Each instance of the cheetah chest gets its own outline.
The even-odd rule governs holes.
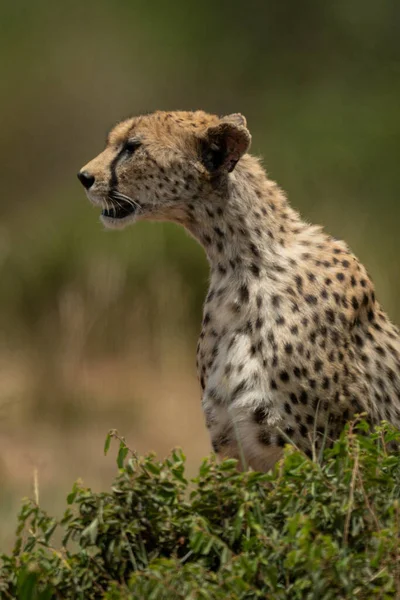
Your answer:
[[[289,295],[260,284],[249,289],[241,283],[229,292],[223,288],[224,293],[209,294],[204,313],[203,326],[198,346],[198,371],[203,393],[202,404],[214,447],[229,446],[230,441],[239,439],[249,455],[263,455],[259,442],[270,451],[273,445],[282,446],[281,430],[301,447],[309,444],[310,434],[323,429],[328,422],[339,420],[348,407],[348,401],[353,394],[353,365],[342,361],[348,337],[344,330],[335,325],[330,328],[322,324],[312,303],[300,304]],[[231,445],[229,449],[230,455],[236,455]]]
[[[217,297],[207,303],[204,314],[203,326],[198,345],[197,359],[198,373],[203,392],[203,405],[206,415],[212,413],[220,415],[233,412],[237,413],[246,408],[247,412],[261,404],[271,404],[268,393],[267,365],[269,350],[265,338],[264,320],[257,311],[252,310],[242,302],[239,291],[234,290],[232,293]],[[274,420],[272,405],[269,419]]]

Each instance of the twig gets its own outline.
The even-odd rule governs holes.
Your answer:
[[[33,474],[33,486],[34,500],[36,505],[39,506],[39,488],[38,471],[37,467],[34,467]]]
[[[397,533],[396,540],[397,544],[396,551],[396,557],[395,574],[396,596],[398,598],[400,598],[400,566],[399,543],[399,502],[396,500],[395,505],[396,523]]]
[[[350,486],[349,505],[345,523],[344,532],[344,544],[347,545],[351,515],[353,507],[354,501],[354,495],[355,483],[358,471],[359,461],[359,449],[356,445],[355,452],[355,457],[354,464]]]
[[[242,470],[247,472],[248,468],[248,467],[241,439],[235,418],[233,416],[232,421],[234,433],[238,447],[240,459],[242,466]]]
[[[127,444],[124,437],[120,436],[117,430],[115,429],[111,429],[108,434],[111,438],[115,438],[116,439],[126,447],[131,454],[136,460],[138,459],[138,455],[136,451],[131,449]]]
[[[138,570],[138,566],[134,556],[132,550],[129,540],[125,531],[123,531],[123,536],[125,539],[127,544],[127,548],[128,552],[134,571],[136,571]]]
[[[375,513],[374,512],[370,503],[364,487],[362,478],[359,472],[358,471],[357,476],[360,484],[364,497],[367,507],[370,513],[371,514],[376,526],[379,530],[381,529],[381,525]]]

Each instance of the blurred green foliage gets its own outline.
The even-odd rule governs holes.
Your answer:
[[[190,493],[185,471],[185,456],[178,450],[161,463],[151,456],[139,458],[114,431],[106,440],[106,452],[113,436],[120,440],[117,458],[119,473],[109,492],[95,493],[77,482],[67,499],[68,507],[60,523],[45,513],[35,501],[25,502],[20,513],[16,542],[12,555],[3,555],[0,564],[0,591],[2,597],[23,600],[76,599],[129,599],[186,600],[190,598],[239,599],[273,598],[277,600],[335,600],[339,598],[397,599],[400,592],[400,540],[399,535],[400,457],[388,451],[392,444],[400,444],[400,433],[385,424],[371,433],[365,421],[351,423],[331,450],[326,450],[323,463],[313,462],[292,447],[287,447],[285,456],[272,473],[238,472],[235,460],[231,459],[218,464],[213,460],[204,460]],[[53,538],[58,527],[64,532],[60,548]]]
[[[172,2],[85,2],[53,3],[44,0],[34,3],[21,0],[1,5],[0,43],[1,71],[6,92],[2,98],[2,139],[0,149],[2,175],[0,264],[3,288],[0,322],[12,344],[20,330],[40,343],[46,324],[53,334],[61,326],[57,308],[64,290],[79,289],[84,302],[100,303],[107,274],[93,272],[93,266],[108,258],[108,270],[118,269],[123,280],[114,299],[120,316],[135,309],[143,293],[147,307],[153,306],[153,314],[145,315],[151,332],[151,321],[157,322],[159,303],[148,290],[160,270],[174,270],[188,291],[187,320],[198,322],[200,301],[206,285],[206,264],[194,242],[175,227],[141,225],[122,233],[104,234],[75,177],[76,170],[101,149],[107,129],[122,117],[159,108],[201,108],[221,114],[239,110],[247,115],[254,141],[253,151],[264,156],[268,170],[288,192],[292,203],[303,211],[305,217],[325,224],[336,236],[345,236],[373,273],[388,310],[398,319],[400,311],[395,302],[399,292],[397,223],[399,218],[397,151],[400,140],[399,98],[400,94],[399,4],[394,0],[341,0],[324,4],[317,0],[272,2],[204,1],[200,4],[179,0]],[[120,319],[112,314],[101,322],[105,339],[116,329],[121,332],[116,344],[125,342]],[[97,289],[89,301],[91,283]],[[44,332],[44,348],[50,343]]]
[[[19,486],[26,487],[32,465],[40,456],[49,482],[42,485],[52,499],[62,484],[65,468],[46,471],[56,440],[66,468],[68,458],[75,470],[78,454],[86,455],[94,433],[122,423],[132,424],[132,434],[144,435],[159,417],[160,403],[172,410],[169,398],[174,395],[188,406],[197,406],[198,398],[189,386],[168,388],[161,374],[173,369],[180,381],[194,377],[194,353],[208,273],[203,251],[183,230],[170,224],[140,224],[123,232],[104,232],[75,177],[79,168],[102,149],[108,128],[123,117],[157,109],[202,109],[220,114],[239,111],[246,115],[253,137],[252,152],[262,156],[268,172],[288,193],[291,202],[307,220],[323,224],[335,236],[344,237],[366,265],[376,284],[378,297],[392,318],[400,322],[398,257],[400,253],[398,151],[400,140],[400,3],[396,0],[313,0],[191,1],[96,0],[63,2],[6,0],[0,3],[1,136],[0,141],[0,280],[0,546],[11,522],[9,516],[20,493],[13,461],[18,463]],[[168,423],[164,417],[159,430],[165,440],[174,423],[176,439],[180,439],[184,428],[178,402]],[[100,386],[114,377],[101,398],[94,383],[105,370]],[[149,383],[160,381],[157,392],[136,382],[140,374]],[[180,363],[193,348],[193,373]],[[202,422],[191,437],[199,439]],[[153,434],[147,445],[158,447]],[[120,370],[105,371],[110,362]],[[86,427],[86,437],[79,435],[79,427]],[[190,458],[193,447],[185,447]]]

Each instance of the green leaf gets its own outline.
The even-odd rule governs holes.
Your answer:
[[[57,522],[55,521],[53,521],[49,526],[44,533],[44,538],[46,542],[48,542],[57,527]]]
[[[147,462],[146,461],[145,467],[148,471],[155,475],[159,475],[161,471],[161,467],[153,462],[151,461]]]
[[[109,432],[106,437],[104,447],[104,455],[107,455],[108,452],[110,447],[112,437],[110,433],[111,432]]]
[[[81,537],[85,538],[86,537],[90,538],[89,539],[91,544],[94,545],[96,541],[98,533],[98,528],[99,522],[97,516],[82,532]]]
[[[125,444],[122,442],[120,442],[119,451],[117,457],[117,464],[120,469],[124,469],[124,462],[127,455],[129,451]]]

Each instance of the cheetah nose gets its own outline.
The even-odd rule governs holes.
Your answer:
[[[90,189],[90,188],[93,184],[95,181],[95,177],[91,175],[86,171],[80,171],[77,175],[78,178],[82,184],[86,189]]]

